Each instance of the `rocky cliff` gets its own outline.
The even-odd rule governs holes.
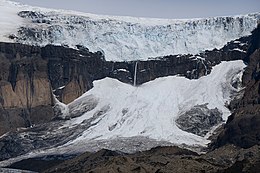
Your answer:
[[[259,71],[260,59],[260,25],[257,29],[253,31],[253,35],[251,39],[251,43],[247,55],[244,60],[248,65],[244,73],[243,78],[244,93],[243,97],[239,100],[234,101],[230,106],[234,112],[229,118],[226,125],[225,124],[224,131],[220,135],[217,140],[215,144],[217,146],[222,146],[228,143],[231,143],[241,147],[246,148],[250,147],[254,145],[260,145],[260,115],[259,117],[260,109],[260,75]]]
[[[20,45],[9,45],[1,44],[0,47],[1,53],[0,57],[1,61],[1,86],[0,90],[1,104],[2,119],[1,123],[6,124],[0,129],[1,134],[6,131],[17,127],[27,127],[32,125],[32,124],[44,122],[47,120],[50,120],[53,115],[52,107],[53,103],[51,88],[48,77],[47,69],[47,61],[42,60],[33,54],[37,51],[33,48],[28,48],[28,46]]]
[[[85,153],[71,159],[67,155],[30,158],[10,165],[11,168],[17,168],[45,172],[75,172],[79,171],[84,172],[169,172],[196,172],[233,173],[241,172],[246,173],[254,173],[260,171],[260,167],[259,129],[260,125],[259,116],[259,70],[260,54],[259,50],[260,46],[260,26],[253,34],[248,52],[244,59],[248,64],[243,76],[243,86],[245,86],[243,97],[235,100],[231,103],[230,108],[234,112],[229,118],[227,123],[215,142],[211,145],[215,149],[204,154],[199,155],[195,153],[175,147],[158,147],[144,152],[140,152],[132,154],[128,154],[106,150],[102,150],[95,153]],[[26,166],[34,163],[40,163],[38,167],[32,166]],[[45,166],[51,162],[53,166],[52,168]]]
[[[181,75],[191,79],[196,79],[211,72],[211,67],[223,61],[242,59],[245,55],[245,51],[250,37],[245,37],[231,42],[219,50],[206,51],[197,55],[176,55],[163,57],[146,61],[113,62],[109,61],[105,61],[103,54],[101,52],[91,53],[86,47],[78,46],[78,50],[58,46],[48,45],[44,47],[31,46],[12,43],[0,43],[0,56],[1,68],[0,75],[1,116],[2,124],[0,134],[1,134],[17,127],[27,127],[32,125],[49,121],[55,117],[53,110],[54,102],[54,96],[62,102],[67,104],[80,96],[93,86],[92,81],[108,77],[115,78],[126,83],[139,85],[159,77],[174,75]]]

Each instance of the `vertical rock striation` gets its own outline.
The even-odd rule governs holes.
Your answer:
[[[91,53],[87,48],[78,45],[77,50],[65,47],[49,45],[42,47],[32,46],[13,43],[0,43],[0,101],[2,114],[1,114],[3,122],[10,128],[5,128],[5,126],[1,126],[0,134],[18,127],[27,127],[36,124],[50,121],[55,117],[53,109],[54,103],[53,93],[57,99],[66,104],[71,102],[93,87],[92,81],[108,77],[115,78],[125,83],[134,84],[134,76],[137,75],[136,82],[136,86],[159,77],[174,75],[179,75],[184,76],[190,79],[196,79],[210,73],[212,67],[222,61],[226,61],[242,59],[246,54],[247,44],[250,37],[243,37],[235,41],[230,42],[220,50],[215,49],[211,51],[206,51],[197,55],[172,55],[146,61],[138,61],[138,66],[135,68],[136,61],[120,62],[105,61],[104,56],[101,52]]]

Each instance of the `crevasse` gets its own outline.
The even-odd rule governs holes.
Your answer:
[[[124,21],[124,18],[120,19],[97,19],[84,16],[66,15],[57,13],[45,13],[44,21],[48,21],[50,23],[29,23],[26,27],[31,29],[21,33],[18,36],[20,42],[28,44],[34,44],[43,46],[47,44],[63,45],[67,45],[74,48],[76,44],[82,45],[90,49],[90,51],[100,51],[104,53],[106,60],[117,61],[146,60],[149,58],[153,58],[167,55],[184,54],[196,54],[202,51],[223,47],[229,41],[248,35],[256,27],[258,19],[260,15],[256,14],[228,17],[219,17],[204,19],[178,20],[170,20],[168,22],[158,22],[158,25],[154,22],[139,23],[134,21]]]
[[[0,31],[0,37],[3,41],[9,35],[14,35],[15,41],[26,44],[44,46],[48,44],[61,45],[66,45],[74,48],[78,45],[82,45],[86,47],[91,51],[101,51],[104,55],[106,60],[115,61],[122,61],[145,60],[167,55],[186,54],[196,54],[202,51],[221,47],[230,41],[248,35],[256,27],[260,17],[260,13],[232,16],[207,18],[201,19],[157,19],[111,16],[97,15],[71,11],[47,9],[21,5],[13,2],[0,0],[0,14],[4,13],[0,19],[0,23],[4,32]],[[11,18],[12,22],[8,19]]]

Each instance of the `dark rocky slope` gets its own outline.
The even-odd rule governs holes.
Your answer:
[[[230,106],[234,112],[229,118],[225,126],[223,131],[216,140],[214,144],[216,146],[222,146],[228,143],[231,143],[241,147],[246,148],[256,145],[260,145],[260,72],[259,68],[260,64],[260,26],[255,30],[253,31],[253,35],[247,56],[243,59],[248,65],[243,75],[243,85],[245,89],[243,97],[239,100],[234,101]]]
[[[205,155],[199,155],[196,153],[176,147],[157,147],[145,152],[140,152],[133,154],[127,154],[103,149],[95,153],[88,153],[88,152],[71,159],[60,156],[51,156],[39,158],[33,158],[24,160],[13,164],[8,167],[12,168],[30,170],[49,173],[55,172],[62,173],[78,172],[95,173],[107,173],[111,172],[118,173],[122,172],[143,173],[170,173],[174,172],[179,173],[201,173],[205,172],[214,173],[238,173],[242,172],[251,173],[255,173],[260,171],[259,167],[260,153],[260,147],[256,146],[246,149],[242,149],[233,145],[227,145],[210,152]],[[48,164],[52,166],[51,168],[47,166]]]
[[[242,150],[237,147],[229,145],[218,149],[205,155],[200,156],[192,152],[174,147],[158,147],[148,151],[134,154],[132,155],[123,155],[113,154],[114,152],[102,150],[94,154],[87,153],[53,167],[43,172],[90,172],[94,173],[103,172],[128,172],[151,173],[173,173],[171,172],[182,173],[215,172],[225,172],[236,170],[236,172],[254,172],[259,170],[260,148],[256,146],[249,149]],[[242,166],[235,166],[239,164]],[[230,166],[234,164],[234,167]],[[111,154],[106,154],[110,152]]]

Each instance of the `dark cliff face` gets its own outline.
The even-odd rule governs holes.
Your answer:
[[[134,79],[136,75],[136,86],[159,77],[174,75],[179,75],[184,76],[190,79],[196,79],[202,76],[210,73],[212,67],[222,61],[227,61],[241,59],[245,56],[245,52],[247,49],[247,44],[250,37],[245,37],[235,41],[231,42],[221,49],[217,50],[207,51],[196,56],[190,55],[172,55],[147,61],[129,62],[110,62],[105,60],[101,52],[90,53],[88,49],[79,45],[77,50],[65,47],[49,45],[44,47],[31,46],[12,43],[0,43],[0,64],[1,68],[0,75],[0,102],[1,106],[0,123],[0,134],[18,127],[27,127],[36,124],[47,122],[51,120],[55,117],[53,109],[54,103],[53,93],[62,102],[69,103],[80,96],[85,92],[93,87],[93,81],[107,77],[115,78],[125,83],[134,84]],[[241,50],[233,49],[237,48]]]
[[[0,134],[17,127],[27,127],[33,124],[42,123],[51,120],[53,115],[52,104],[53,106],[53,100],[51,92],[51,86],[49,82],[48,77],[47,68],[48,70],[47,62],[39,57],[40,48],[35,47],[31,47],[23,45],[13,44],[0,44],[0,57],[1,61],[0,66],[1,70],[0,75],[0,97],[1,102],[0,107],[1,115],[1,119],[0,123],[4,125],[0,129]]]
[[[253,34],[251,38],[251,41],[247,56],[243,60],[248,63],[248,65],[243,75],[243,85],[245,88],[243,97],[239,100],[233,102],[230,106],[234,112],[229,118],[225,126],[223,132],[219,136],[217,140],[213,144],[218,147],[222,146],[228,143],[231,143],[241,147],[246,148],[250,147],[254,145],[260,144],[260,24],[257,29],[253,31]]]

